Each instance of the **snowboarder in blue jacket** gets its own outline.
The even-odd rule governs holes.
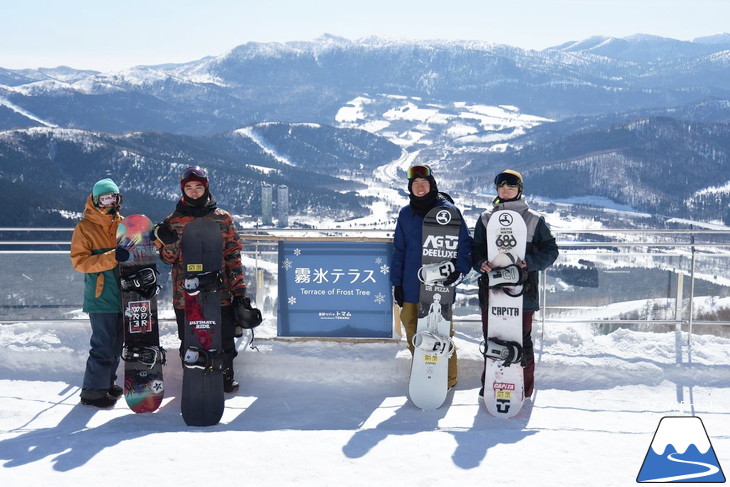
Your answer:
[[[394,251],[391,272],[394,299],[401,309],[400,319],[406,332],[407,345],[412,355],[414,351],[412,340],[417,328],[420,288],[420,283],[417,274],[421,265],[422,243],[422,227],[425,215],[435,206],[446,206],[460,212],[449,195],[439,191],[430,167],[425,165],[417,165],[409,168],[407,172],[410,203],[401,209],[397,220],[394,238]],[[462,218],[457,255],[455,265],[456,269],[443,284],[451,285],[462,275],[466,275],[471,269],[471,250],[472,240],[469,234],[468,228]],[[457,355],[455,351],[449,360],[448,387],[455,387],[457,380]],[[454,334],[452,322],[450,334]]]

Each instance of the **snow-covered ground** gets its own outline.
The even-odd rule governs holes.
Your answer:
[[[531,401],[515,420],[491,419],[477,397],[481,370],[479,325],[473,322],[457,323],[456,341],[459,348],[459,383],[441,408],[431,413],[418,410],[406,398],[409,357],[403,340],[359,342],[275,339],[275,323],[268,321],[258,329],[258,352],[246,347],[242,337],[235,365],[241,391],[228,397],[222,423],[208,428],[187,427],[180,416],[181,364],[173,352],[165,369],[166,397],[160,411],[136,416],[121,400],[113,410],[98,410],[78,404],[89,335],[88,322],[82,321],[3,325],[0,329],[0,455],[3,485],[95,486],[153,482],[157,485],[199,485],[211,482],[261,486],[304,485],[501,485],[622,486],[634,484],[661,417],[697,414],[703,422],[721,465],[730,466],[730,339],[694,336],[691,364],[687,355],[687,335],[643,333],[622,330],[599,336],[586,324],[536,326],[537,389]],[[179,347],[173,323],[163,321],[162,344],[172,351]]]

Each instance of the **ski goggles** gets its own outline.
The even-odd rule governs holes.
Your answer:
[[[522,186],[522,180],[517,176],[513,174],[509,173],[502,173],[497,175],[494,182],[497,188],[505,186],[517,188]]]
[[[430,167],[425,165],[419,165],[417,166],[413,166],[407,169],[407,179],[422,178],[426,178],[432,175]]]
[[[189,167],[183,171],[180,178],[181,181],[184,181],[192,177],[194,177],[207,180],[207,174],[205,170],[199,167]]]
[[[121,194],[115,193],[106,193],[98,196],[97,201],[98,206],[103,207],[115,207],[120,205],[122,200]]]

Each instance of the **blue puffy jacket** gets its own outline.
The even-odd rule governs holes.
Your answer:
[[[404,302],[419,303],[420,283],[417,273],[421,265],[422,241],[422,226],[424,218],[413,211],[409,204],[401,209],[397,221],[394,238],[394,250],[391,271],[391,281],[394,286],[403,286]],[[471,271],[471,254],[472,240],[465,222],[462,218],[457,256],[456,269],[464,275]],[[453,208],[461,214],[460,210],[453,204],[440,197],[435,206],[445,206]]]

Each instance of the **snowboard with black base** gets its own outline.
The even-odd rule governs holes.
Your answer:
[[[162,367],[165,363],[165,350],[160,346],[157,310],[157,297],[158,291],[156,261],[157,250],[150,237],[153,226],[151,221],[144,215],[129,215],[119,226],[117,232],[117,246],[127,251],[130,257],[119,265],[124,327],[124,345],[122,356],[125,364],[124,395],[128,406],[136,413],[152,412],[158,409],[164,396],[164,384]]]
[[[409,382],[409,397],[416,406],[425,410],[433,410],[439,408],[445,400],[448,392],[448,360],[455,351],[450,335],[454,291],[453,287],[444,285],[446,278],[455,271],[454,263],[457,257],[460,230],[462,219],[457,209],[441,206],[437,206],[429,211],[424,218],[422,230],[422,248],[421,267],[418,273],[420,282],[419,310],[416,334],[413,338],[414,351]]]
[[[224,410],[224,382],[225,356],[222,350],[221,313],[221,296],[223,257],[223,239],[219,225],[212,219],[201,217],[193,220],[185,227],[180,244],[185,275],[185,328],[181,353],[183,368],[183,382],[181,411],[185,423],[190,426],[211,426],[219,423]]]
[[[524,386],[522,341],[523,285],[526,279],[526,273],[516,264],[524,259],[526,246],[526,225],[521,215],[515,211],[501,210],[493,213],[489,219],[486,229],[487,255],[493,270],[480,276],[480,287],[487,289],[488,335],[481,347],[485,360],[484,402],[489,413],[495,417],[510,418],[519,413],[524,401]]]

